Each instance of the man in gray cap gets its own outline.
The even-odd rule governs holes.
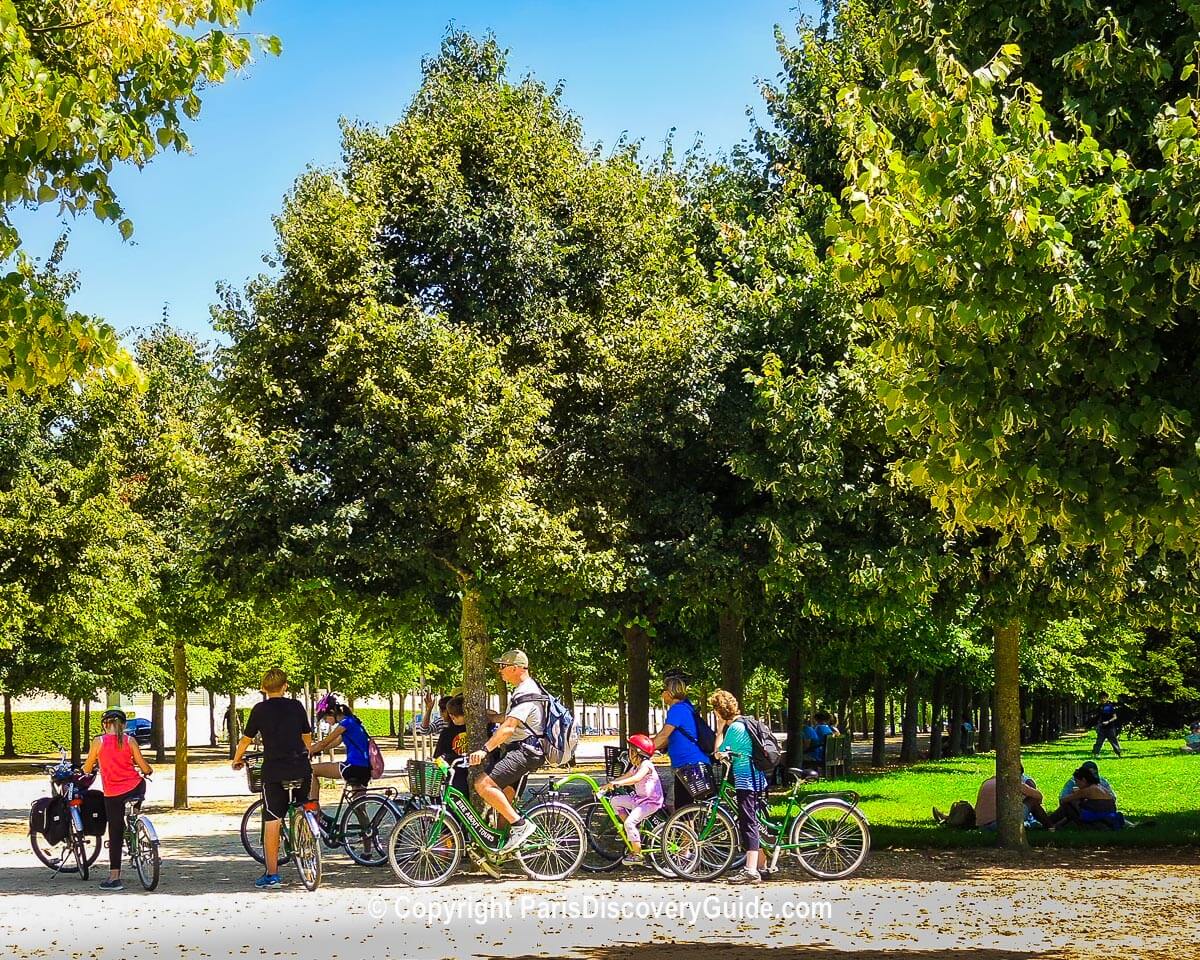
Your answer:
[[[513,688],[507,713],[495,732],[488,738],[483,748],[472,753],[469,761],[472,766],[483,764],[483,770],[476,782],[476,791],[510,826],[510,833],[500,852],[507,853],[519,847],[533,832],[534,825],[519,815],[513,806],[515,786],[523,777],[541,767],[545,760],[542,738],[544,734],[548,701],[540,686],[530,675],[528,657],[522,650],[512,649],[496,661],[502,680]]]

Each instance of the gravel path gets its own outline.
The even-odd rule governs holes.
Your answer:
[[[697,948],[729,960],[758,956],[770,947],[800,958],[1053,960],[1130,957],[1142,960],[1200,958],[1193,908],[1200,870],[1191,851],[1077,854],[1042,850],[1023,863],[989,851],[874,853],[860,876],[841,883],[814,884],[789,867],[783,879],[752,888],[725,885],[664,883],[631,871],[595,879],[583,874],[564,884],[541,884],[514,875],[498,882],[466,872],[438,890],[415,891],[397,883],[389,871],[356,867],[342,853],[328,856],[325,882],[316,894],[307,894],[287,867],[285,889],[257,893],[250,884],[258,872],[242,851],[235,831],[246,796],[200,799],[191,811],[174,813],[153,802],[169,792],[156,783],[148,807],[164,843],[163,881],[156,892],[101,893],[95,880],[52,877],[30,852],[24,828],[28,802],[43,791],[40,777],[0,779],[0,956],[20,958],[280,957],[295,958],[579,957],[624,960],[641,944],[655,943],[653,957],[694,960]]]

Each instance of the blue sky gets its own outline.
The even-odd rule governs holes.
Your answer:
[[[761,108],[755,80],[779,72],[772,27],[780,23],[790,33],[800,11],[811,13],[817,4],[805,0],[741,0],[737,2],[510,0],[417,3],[377,0],[262,0],[247,28],[282,38],[282,57],[259,56],[247,73],[207,92],[199,120],[191,126],[192,154],[161,156],[143,170],[121,169],[112,178],[136,230],[132,243],[124,243],[113,225],[82,218],[72,221],[67,266],[81,272],[81,287],[71,306],[103,317],[122,331],[156,322],[167,304],[172,323],[200,334],[211,334],[208,309],[218,280],[240,284],[265,269],[260,257],[273,248],[272,217],[293,180],[308,164],[329,165],[339,160],[339,116],[386,124],[399,118],[419,82],[421,58],[434,53],[449,22],[478,34],[491,29],[510,52],[510,67],[519,75],[530,71],[548,83],[565,82],[565,102],[582,119],[588,140],[610,145],[625,132],[656,154],[673,127],[679,147],[689,146],[698,134],[712,151],[730,147],[748,134],[747,107]],[[15,216],[30,255],[44,257],[62,226],[55,209],[42,209]]]

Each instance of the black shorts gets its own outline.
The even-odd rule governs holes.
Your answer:
[[[283,819],[287,812],[289,800],[296,805],[300,805],[307,801],[309,794],[310,782],[306,779],[300,787],[295,788],[290,791],[283,786],[284,781],[263,781],[264,811],[264,820],[269,822]]]
[[[371,778],[371,770],[369,766],[363,766],[351,765],[347,763],[341,763],[340,768],[342,778],[348,785],[358,787],[367,787]]]
[[[544,754],[540,750],[522,745],[514,746],[503,752],[495,760],[491,755],[482,763],[483,772],[488,775],[498,787],[504,788],[516,785],[521,778],[539,769],[545,762]]]

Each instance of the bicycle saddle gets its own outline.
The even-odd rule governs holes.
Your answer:
[[[286,790],[295,790],[307,785],[309,781],[305,780],[287,780],[281,782],[281,786]]]
[[[820,774],[818,770],[812,769],[806,770],[798,768],[789,768],[788,772],[795,780],[803,782],[811,782],[820,779]]]

